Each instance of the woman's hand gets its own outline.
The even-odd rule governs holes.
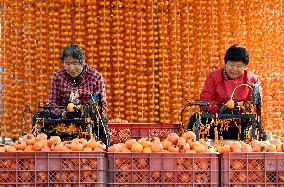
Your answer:
[[[64,110],[61,115],[63,119],[66,119],[67,115],[67,111]]]
[[[220,114],[226,114],[231,113],[231,111],[227,106],[223,105],[220,109]]]

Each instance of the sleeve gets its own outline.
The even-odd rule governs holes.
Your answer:
[[[217,106],[215,105],[220,103],[216,102],[215,94],[216,88],[216,84],[213,77],[212,73],[206,78],[203,89],[200,95],[200,101],[204,101],[208,102],[209,106],[207,109],[207,107],[203,107],[202,110],[207,112],[214,113],[218,113],[220,109],[220,106]],[[215,106],[210,106],[210,105],[214,105]]]
[[[102,108],[102,112],[105,116],[106,117],[107,106],[106,93],[106,88],[105,81],[102,75],[100,75],[98,81],[97,80],[97,84],[93,85],[95,86],[95,89],[94,90],[98,92],[101,96]]]
[[[252,74],[250,78],[249,81],[250,79],[249,84],[251,85],[256,84],[260,85],[260,82],[258,76],[257,76],[253,74],[253,76]],[[247,101],[251,101],[252,99],[252,89],[249,89],[249,94],[247,96]]]
[[[50,90],[49,98],[48,100],[49,106],[52,106],[52,110],[51,110],[56,116],[60,116],[64,110],[63,109],[59,109],[60,103],[60,97],[61,93],[59,83],[60,82],[58,77],[56,73],[54,73],[51,81]]]

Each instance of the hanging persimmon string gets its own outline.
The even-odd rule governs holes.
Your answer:
[[[109,0],[96,1],[74,0],[49,1],[39,0],[28,0],[20,2],[16,0],[2,1],[0,10],[1,16],[0,58],[2,71],[1,76],[1,103],[0,128],[3,136],[10,137],[18,136],[22,127],[22,108],[27,104],[31,106],[32,111],[36,113],[39,102],[47,102],[52,73],[60,69],[62,65],[60,58],[62,48],[71,43],[77,43],[83,48],[86,54],[86,61],[101,72],[106,80],[109,119],[121,118],[133,122],[154,122],[164,124],[179,123],[181,110],[188,99],[193,100],[198,99],[206,77],[209,71],[224,66],[223,58],[225,50],[233,43],[238,43],[247,47],[251,55],[249,69],[259,75],[263,90],[262,117],[263,126],[268,130],[280,135],[284,133],[283,124],[284,103],[283,98],[283,86],[282,81],[284,72],[282,39],[283,41],[283,2],[271,0],[263,1],[244,1],[236,2],[225,0],[219,1],[215,0],[209,1],[177,0],[173,1],[161,0],[133,0],[129,1]],[[24,127],[26,131],[30,129],[31,123],[31,114],[26,114]],[[192,111],[186,111],[183,123],[187,123],[188,117],[196,108]],[[20,129],[15,132],[11,133],[11,129]]]

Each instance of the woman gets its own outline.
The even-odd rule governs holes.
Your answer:
[[[242,47],[238,45],[232,45],[226,52],[224,57],[225,67],[212,71],[207,77],[202,91],[200,97],[200,101],[204,101],[211,105],[207,108],[203,107],[204,111],[209,112],[214,114],[230,110],[223,105],[232,98],[231,96],[235,88],[236,88],[233,96],[233,100],[236,102],[245,101],[252,101],[252,90],[247,86],[239,86],[239,85],[244,84],[252,85],[255,84],[259,84],[258,77],[254,74],[248,71],[247,68],[249,61],[249,54],[246,48]],[[238,139],[238,127],[234,126],[230,126],[228,132],[223,132],[223,137],[227,139]],[[196,113],[189,119],[189,128],[192,129],[193,125],[196,120]],[[242,122],[242,135],[241,139],[243,139],[245,126]],[[210,128],[210,137],[213,138],[214,136],[213,128]],[[206,121],[206,119],[202,119],[202,123]]]
[[[101,97],[101,101],[102,105],[101,107],[101,111],[104,115],[106,112],[106,108],[107,104],[106,99],[105,83],[104,79],[100,73],[96,70],[92,68],[87,64],[85,62],[85,56],[83,50],[77,45],[72,44],[64,48],[62,55],[62,60],[64,67],[59,71],[54,73],[52,78],[49,99],[49,103],[55,106],[66,106],[69,102],[70,98],[70,94],[73,92],[79,94],[79,102],[85,105],[90,103],[90,93],[98,93]],[[53,113],[57,115],[62,115],[64,116],[66,112],[62,110],[54,108]]]
[[[90,105],[90,96],[94,93],[98,95],[100,100],[98,110],[103,119],[105,128],[100,125],[95,127],[93,130],[106,145],[108,145],[109,138],[107,125],[106,120],[106,108],[107,104],[106,99],[106,90],[104,78],[102,76],[98,71],[92,68],[87,64],[85,62],[85,56],[83,51],[78,45],[72,44],[64,48],[62,55],[63,68],[58,71],[54,73],[52,78],[51,83],[50,93],[48,101],[50,106],[52,107],[50,117],[45,114],[45,117],[56,118],[64,118],[69,117],[76,114],[70,113],[66,111],[66,107],[72,99],[69,97],[76,95],[76,102],[85,105]],[[34,122],[37,117],[44,115],[39,113],[34,116]],[[61,106],[65,106],[63,110]]]

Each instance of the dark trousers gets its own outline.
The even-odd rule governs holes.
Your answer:
[[[217,130],[219,134],[218,136],[220,139],[220,135],[224,138],[222,139],[227,139],[238,140],[239,128],[239,127],[233,124],[229,125],[228,130],[227,132],[223,126],[223,130],[221,135],[220,132],[220,125],[216,126],[213,124],[212,123],[210,127],[209,134],[206,136],[211,139],[215,139],[215,137],[214,128],[217,127]],[[240,140],[244,140],[245,138],[245,133],[246,127],[249,127],[252,123],[250,119],[241,119],[241,127]],[[189,130],[193,130],[195,126],[196,121],[199,120],[198,113],[194,113],[190,118],[188,122],[188,128]],[[200,120],[203,125],[210,124],[212,119],[208,118],[201,117],[201,120]]]

